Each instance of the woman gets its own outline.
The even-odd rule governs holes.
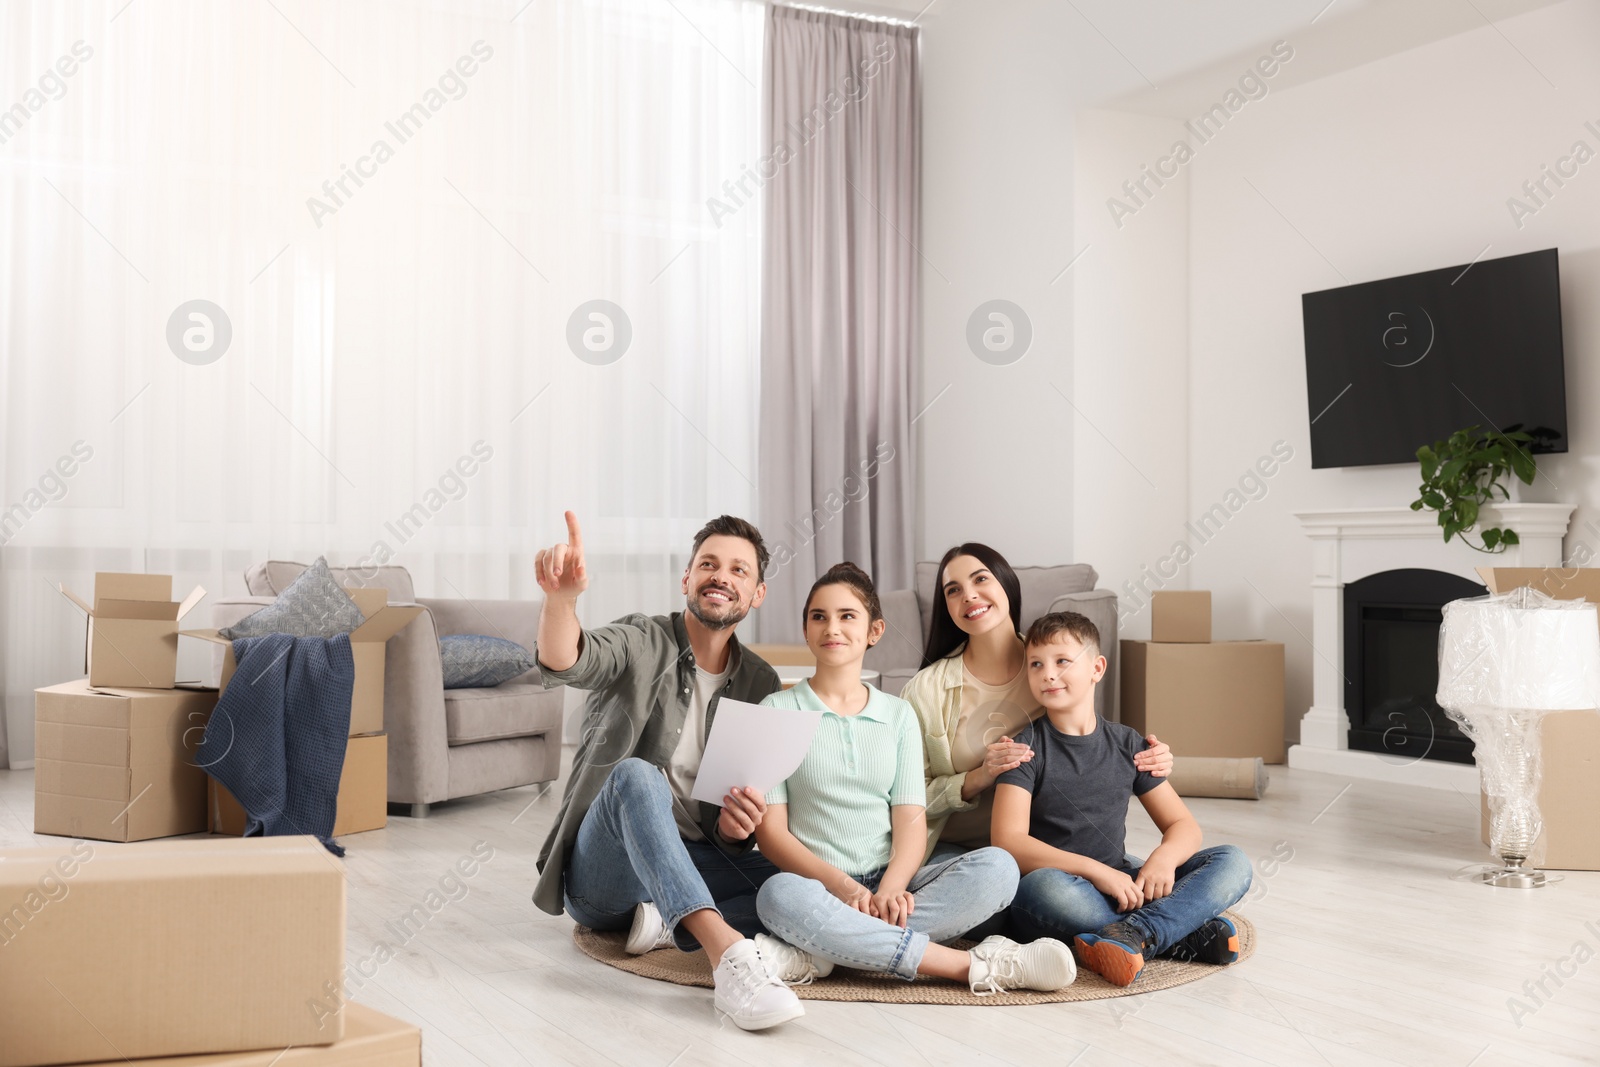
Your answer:
[[[948,856],[989,845],[994,784],[1000,775],[1033,758],[1030,750],[1012,739],[1043,711],[1029,690],[1021,631],[1021,589],[1016,573],[1002,555],[986,545],[968,542],[951,548],[942,559],[935,578],[933,617],[920,671],[905,686],[900,695],[913,706],[921,722],[925,751],[927,839],[925,857]],[[1136,768],[1161,778],[1172,773],[1171,749],[1150,734],[1149,747],[1135,757]]]
[[[845,562],[830,569],[813,587],[803,610],[805,639],[818,664],[812,678],[764,699],[764,706],[821,712],[821,721],[806,756],[794,774],[766,795],[767,812],[755,832],[762,853],[781,870],[764,883],[757,896],[758,916],[773,936],[757,935],[757,948],[773,977],[794,985],[827,975],[836,964],[914,979],[920,973],[962,981],[979,996],[1019,988],[1055,990],[1070,984],[1076,973],[1071,951],[1059,940],[1044,938],[1024,946],[1003,937],[990,937],[968,952],[942,945],[1007,907],[1019,882],[1016,863],[1002,849],[984,848],[926,866],[922,864],[924,835],[921,735],[915,713],[904,701],[861,682],[864,652],[882,636],[886,625],[871,580],[856,566]]]

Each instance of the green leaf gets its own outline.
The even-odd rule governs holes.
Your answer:
[[[1525,484],[1533,484],[1536,472],[1536,465],[1531,455],[1526,452],[1519,450],[1511,453],[1511,468],[1519,479]]]
[[[1458,457],[1448,461],[1444,466],[1439,476],[1441,481],[1445,483],[1452,483],[1458,480],[1466,467],[1466,458]]]
[[[1431,489],[1426,489],[1421,494],[1421,503],[1432,509],[1442,511],[1448,506],[1444,497],[1437,492]]]
[[[1506,545],[1515,545],[1520,544],[1520,540],[1516,532],[1508,529],[1503,531],[1500,539],[1503,546]]]
[[[1482,539],[1486,549],[1493,551],[1495,547],[1500,541],[1502,531],[1497,528],[1489,528],[1482,531]]]
[[[1462,530],[1470,529],[1476,524],[1480,507],[1475,500],[1465,500],[1459,501],[1458,512],[1458,518]]]

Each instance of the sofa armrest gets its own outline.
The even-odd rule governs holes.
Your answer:
[[[429,609],[438,636],[468,634],[495,636],[517,643],[531,652],[535,649],[542,600],[475,600],[419,598],[418,602]],[[531,670],[508,681],[542,684],[537,670]]]
[[[865,654],[864,669],[878,671],[885,677],[908,670],[914,672],[920,668],[922,652],[921,644],[922,630],[915,594],[913,590],[897,590],[881,594],[880,601],[887,625],[882,639]],[[886,692],[897,693],[898,689],[890,690],[886,688]]]
[[[388,798],[391,803],[429,804],[450,798],[448,737],[441,662],[435,621],[431,610],[426,610],[387,642],[385,661],[384,700],[384,726],[388,736]]]
[[[1117,702],[1119,676],[1119,655],[1118,598],[1114,592],[1102,588],[1084,592],[1063,594],[1050,604],[1049,612],[1072,611],[1085,615],[1095,624],[1100,634],[1101,651],[1107,661],[1106,672],[1096,691],[1096,710],[1108,721],[1120,721],[1120,708]]]

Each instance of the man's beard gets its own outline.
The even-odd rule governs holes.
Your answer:
[[[703,625],[708,629],[715,631],[734,627],[746,617],[748,611],[740,601],[730,601],[725,607],[725,613],[719,616],[710,616],[701,609],[701,591],[688,598],[687,607],[689,612]]]

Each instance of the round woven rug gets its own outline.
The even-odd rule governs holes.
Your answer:
[[[1098,1000],[1158,991],[1193,982],[1226,970],[1213,965],[1159,959],[1149,961],[1137,980],[1128,987],[1116,987],[1089,969],[1080,966],[1075,983],[1056,993],[1018,992],[979,997],[960,984],[926,977],[907,982],[895,977],[837,967],[829,977],[793,988],[801,999],[898,1003],[1005,1006]],[[704,952],[685,953],[669,947],[637,957],[624,952],[625,932],[598,932],[579,925],[574,930],[574,942],[586,955],[621,970],[658,981],[709,988],[713,986],[712,972]],[[1231,911],[1224,914],[1238,927],[1241,963],[1255,951],[1255,929],[1249,921]],[[955,947],[971,947],[969,942],[957,942]]]

